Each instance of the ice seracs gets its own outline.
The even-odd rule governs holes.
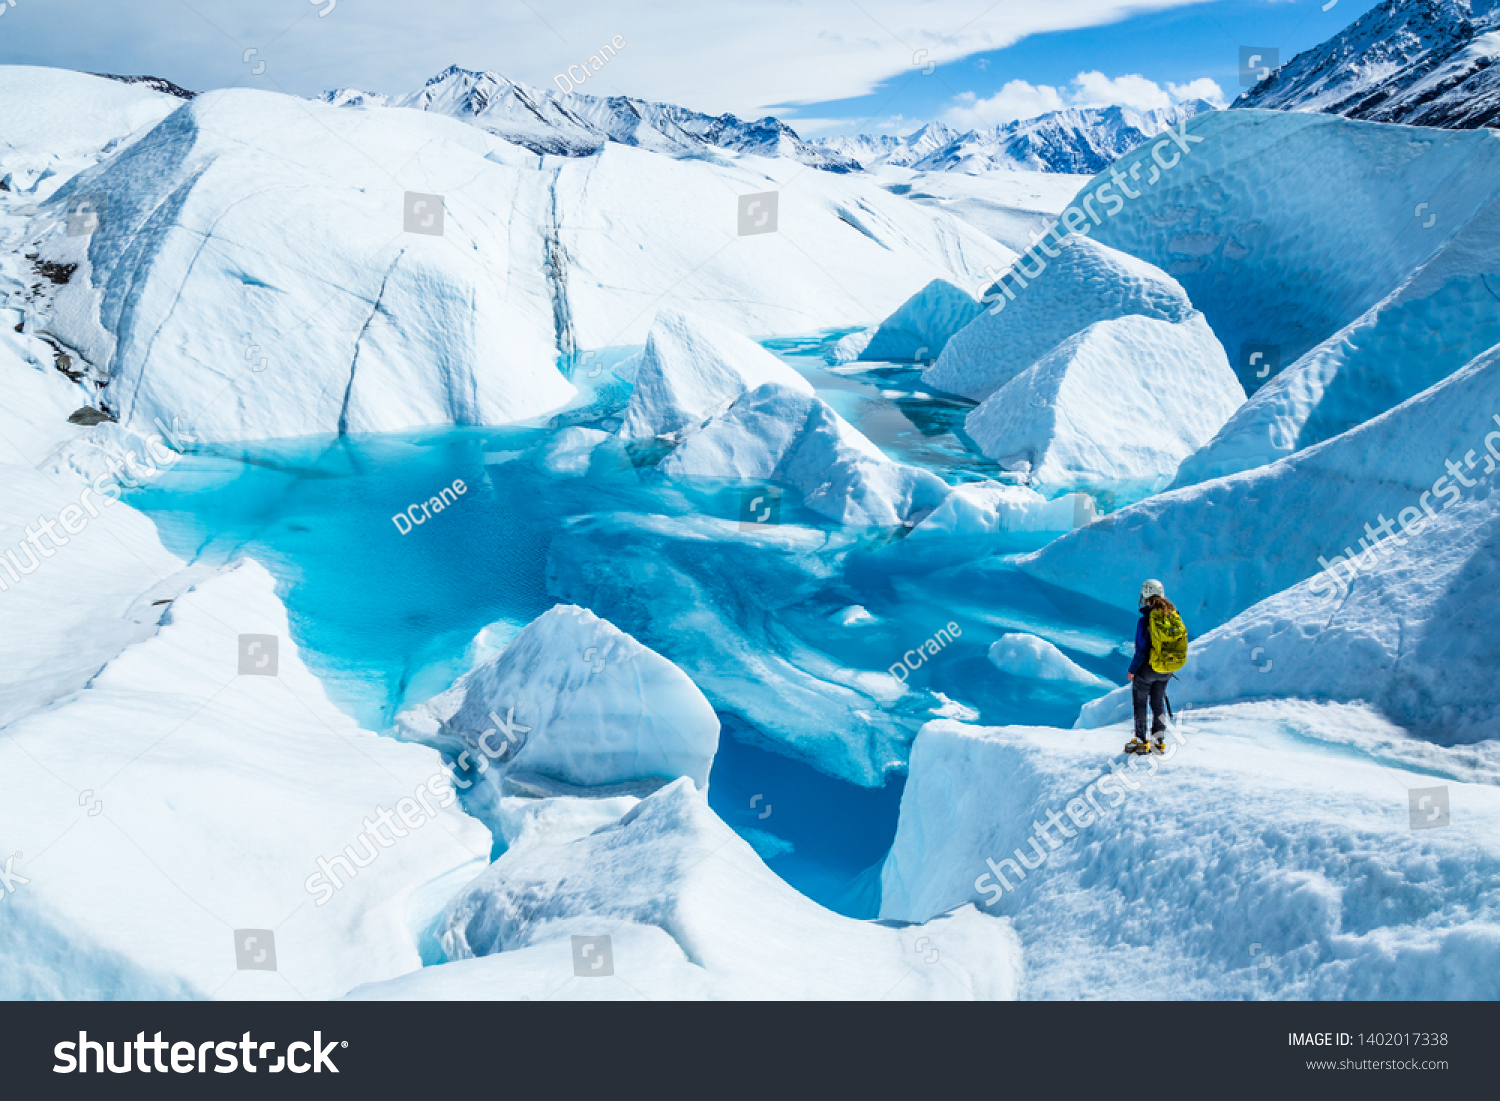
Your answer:
[[[1500,351],[1497,347],[1425,391],[1355,429],[1266,466],[1154,496],[1073,532],[1018,563],[1041,580],[1079,591],[1114,607],[1133,608],[1142,577],[1160,577],[1195,638],[1263,599],[1321,572],[1326,561],[1339,574],[1341,561],[1388,559],[1401,542],[1462,502],[1487,495],[1495,481],[1500,425],[1493,419],[1500,409]]]
[[[1023,726],[981,728],[941,719],[925,725],[915,741],[896,840],[883,868],[881,917],[918,922],[966,903],[1013,920],[1025,954],[1024,998],[1494,998],[1500,991],[1494,963],[1500,956],[1500,905],[1490,887],[1500,867],[1500,795],[1493,770],[1475,771],[1461,751],[1428,747],[1424,758],[1401,763],[1385,751],[1403,735],[1367,708],[1282,701],[1196,710],[1169,735],[1167,757],[1120,761],[1128,726],[1079,731]],[[1445,785],[1453,828],[1414,829],[1410,790]]]
[[[682,779],[643,799],[618,820],[580,835],[577,830],[535,831],[453,899],[441,921],[441,938],[449,962],[388,983],[359,988],[353,998],[508,998],[1007,999],[1015,996],[1022,965],[1007,923],[964,906],[916,928],[844,919],[807,900],[768,869],[752,848],[709,809],[702,793]],[[936,948],[943,966],[924,964]]]
[[[1464,185],[1449,192],[1440,217],[1431,203],[1414,203],[1411,232],[1429,238],[1434,250],[1366,311],[1293,362],[1285,362],[1204,448],[1180,468],[1176,484],[1189,484],[1270,462],[1353,428],[1452,373],[1500,340],[1500,302],[1492,288],[1500,261],[1500,190],[1492,180],[1470,178],[1466,167]],[[1476,146],[1468,135],[1437,134],[1434,144],[1466,139],[1476,173],[1486,164],[1500,171],[1500,143],[1491,138]],[[1395,155],[1404,149],[1385,126],[1366,138],[1369,145]],[[1404,169],[1408,185],[1415,189],[1438,188],[1420,169],[1425,156]],[[1472,191],[1476,184],[1485,192],[1476,198]]]
[[[8,897],[0,935],[0,987],[8,998],[184,998],[282,999],[291,988],[307,997],[334,998],[360,982],[392,977],[420,966],[419,932],[460,884],[483,868],[492,844],[487,831],[454,804],[428,795],[420,827],[359,841],[367,826],[422,788],[447,784],[438,753],[364,731],[332,704],[296,649],[270,573],[250,561],[221,572],[174,573],[155,593],[139,580],[133,555],[148,544],[138,535],[127,548],[108,540],[62,549],[113,566],[118,585],[141,584],[138,604],[127,608],[93,583],[83,591],[62,553],[34,578],[62,611],[87,596],[98,619],[122,612],[145,629],[123,645],[86,683],[8,723],[0,752],[7,844],[26,854],[15,868],[29,881]],[[29,633],[31,649],[63,654],[89,637],[77,610],[66,622],[38,614]],[[275,675],[237,674],[241,632],[277,638]],[[253,930],[275,954],[276,970],[237,970],[236,930]],[[322,874],[318,860],[325,857],[336,879],[318,906],[307,880]],[[157,566],[167,556],[159,549],[145,562]]]
[[[675,479],[707,479],[762,480],[797,488],[806,507],[848,526],[890,526],[920,520],[941,502],[950,490],[940,478],[921,468],[893,462],[821,399],[771,381],[747,393],[716,418],[711,419],[659,465],[663,474]]]
[[[1244,393],[1219,344],[1201,315],[1192,313],[1176,323],[1135,314],[1097,322],[1057,346],[984,400],[966,419],[965,428],[984,453],[1008,468],[1025,472],[1031,483],[1055,489],[1106,487],[1119,498],[1139,497],[1167,486],[1182,461],[1210,439],[1244,401]]]
[[[1153,265],[1084,237],[1057,233],[1042,237],[1039,246],[1011,272],[1025,268],[1022,281],[1006,275],[1015,297],[1010,301],[993,288],[984,296],[988,308],[950,339],[935,364],[922,373],[925,384],[982,402],[1063,341],[1096,322],[1134,314],[1169,322],[1185,320],[1194,310],[1179,283]]]
[[[742,394],[769,381],[802,395],[812,395],[812,387],[802,376],[747,337],[728,328],[673,308],[659,311],[647,337],[645,350],[633,367],[633,389],[619,434],[631,438],[672,435],[721,411]]]
[[[1500,725],[1500,702],[1493,678],[1500,646],[1489,626],[1500,613],[1500,478],[1500,421],[1488,436],[1495,448],[1473,472],[1466,499],[1444,500],[1436,517],[1425,516],[1402,535],[1396,529],[1370,549],[1328,559],[1331,567],[1255,604],[1193,643],[1188,661],[1172,691],[1195,706],[1269,698],[1290,698],[1367,703],[1412,736],[1445,745],[1492,742]],[[1090,727],[1120,720],[1130,706],[1119,692],[1084,708],[1079,723]]]
[[[945,213],[922,208],[858,176],[818,173],[785,190],[803,164],[747,153],[705,163],[611,142],[587,158],[544,157],[439,113],[372,107],[350,110],[249,89],[206,93],[188,101],[113,82],[64,73],[64,78],[150,102],[172,113],[140,137],[121,124],[114,153],[45,200],[27,232],[27,244],[59,272],[76,265],[38,326],[108,385],[105,401],[130,426],[186,412],[209,440],[393,431],[422,426],[508,424],[553,413],[575,396],[556,365],[578,351],[643,343],[665,286],[709,321],[745,332],[793,332],[871,324],[936,277],[966,284],[1011,256],[1007,249]],[[741,239],[723,194],[782,189],[779,233]],[[69,203],[91,194],[109,197],[103,232],[68,235]],[[445,213],[441,235],[406,227],[404,203],[440,201]]]
[[[497,241],[531,219],[523,203],[495,206],[476,197],[487,186],[513,192],[523,168],[519,152],[467,126],[403,111],[369,119],[267,93],[240,90],[199,95],[121,153],[67,183],[32,228],[43,254],[80,265],[58,295],[47,329],[108,374],[107,400],[128,425],[186,412],[207,440],[396,430],[419,425],[504,423],[540,414],[565,403],[575,391],[552,366],[553,326],[541,267],[497,279],[490,265],[508,253]],[[372,142],[390,156],[412,159],[408,190],[445,196],[445,235],[402,233],[402,194],[369,187],[377,168],[356,149]],[[61,224],[69,197],[93,191],[110,195],[106,228],[91,235],[67,236]],[[326,127],[337,121],[346,142],[328,142]]]
[[[398,717],[397,731],[405,738],[434,745],[455,761],[467,784],[477,782],[484,791],[470,794],[477,813],[483,813],[502,789],[501,779],[511,774],[531,774],[570,786],[588,788],[685,776],[705,788],[718,743],[719,723],[711,705],[689,678],[671,662],[584,608],[559,604],[530,623],[499,653],[463,675],[449,690]]]
[[[1202,114],[1187,123],[1192,153],[1093,231],[1094,238],[1170,272],[1204,313],[1251,394],[1311,352],[1322,360],[1299,388],[1276,399],[1287,411],[1286,438],[1269,424],[1269,408],[1255,412],[1260,453],[1309,445],[1373,416],[1452,371],[1494,342],[1500,306],[1483,281],[1493,269],[1500,145],[1492,131],[1448,131],[1377,125],[1324,115],[1240,109]],[[1150,160],[1144,149],[1128,155],[1083,192],[1085,196]],[[1457,325],[1437,318],[1464,317]]]
[[[951,337],[975,318],[980,312],[980,304],[970,293],[940,278],[931,282],[880,324],[858,355],[862,360],[931,361],[936,359]]]
[[[991,644],[987,652],[988,660],[1000,671],[1017,677],[1076,683],[1090,687],[1114,688],[1113,683],[1086,670],[1064,654],[1053,644],[1034,635],[1018,632],[1009,632]]]

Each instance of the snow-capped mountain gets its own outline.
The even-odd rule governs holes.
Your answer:
[[[932,122],[905,137],[860,134],[822,139],[817,143],[824,147],[845,155],[867,167],[878,164],[910,166],[947,147],[961,137],[960,133],[939,122]]]
[[[1233,106],[1331,113],[1366,120],[1462,129],[1500,125],[1500,71],[1491,67],[1500,55],[1500,7],[1492,0],[1386,0],[1324,43],[1296,56],[1234,102]]]
[[[149,75],[121,75],[106,73],[90,74],[130,85],[138,85],[183,100],[189,100],[196,97],[199,93],[184,88],[166,79]]]
[[[541,154],[587,156],[611,141],[676,156],[699,154],[712,147],[795,160],[813,167],[838,173],[858,170],[858,162],[833,150],[804,142],[792,129],[772,116],[747,122],[731,114],[713,116],[674,105],[655,103],[627,96],[602,97],[534,88],[493,72],[480,72],[450,66],[415,93],[391,96],[349,89],[330,90],[320,98],[336,106],[381,106],[413,108],[443,114],[478,126],[490,133]]]
[[[960,134],[938,122],[930,124],[904,138],[858,136],[826,139],[821,145],[857,160],[865,168],[880,164],[907,166],[920,170],[973,173],[999,169],[1017,169],[1080,174],[1095,174],[1151,137],[1199,113],[1215,109],[1212,103],[1199,99],[1160,109],[1141,111],[1119,105],[1095,108],[1070,108],[1027,119]]]

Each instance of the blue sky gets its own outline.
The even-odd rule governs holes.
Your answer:
[[[1325,13],[1317,0],[915,0],[652,0],[651,4],[601,0],[135,0],[130,5],[91,0],[16,0],[0,8],[0,62],[161,76],[196,90],[248,85],[305,96],[341,86],[388,93],[412,91],[450,64],[497,71],[538,87],[551,87],[554,75],[618,36],[628,44],[581,90],[602,95],[630,95],[748,116],[776,112],[807,134],[908,131],[935,117],[965,129],[1036,114],[1056,106],[1120,102],[1146,107],[1191,94],[1237,95],[1239,46],[1276,46],[1283,60],[1326,39],[1373,5],[1374,0],[1339,0]]]
[[[813,104],[776,104],[777,110],[795,127],[800,117],[829,123],[810,127],[822,134],[883,131],[905,133],[924,122],[938,118],[960,129],[1004,123],[1015,117],[1032,117],[1041,110],[1019,110],[1030,101],[1044,110],[1048,96],[998,96],[1011,82],[1056,89],[1065,104],[1094,102],[1092,91],[1130,96],[1120,77],[1140,75],[1172,99],[1169,89],[1211,79],[1226,104],[1240,94],[1239,46],[1276,47],[1281,62],[1322,42],[1377,5],[1378,0],[1339,0],[1325,13],[1322,0],[1271,3],[1264,0],[1218,0],[1212,3],[1133,15],[1111,24],[1032,35],[1009,47],[938,65],[929,75],[915,68],[884,81],[872,94]],[[1112,83],[1088,88],[1073,83],[1079,73],[1099,73]]]

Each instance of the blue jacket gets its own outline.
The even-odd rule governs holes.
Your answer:
[[[1149,627],[1149,613],[1143,609],[1136,628],[1135,645],[1135,653],[1128,670],[1129,674],[1134,675],[1144,666],[1149,667],[1148,661],[1151,649],[1151,643]]]

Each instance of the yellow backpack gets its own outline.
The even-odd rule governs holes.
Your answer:
[[[1149,660],[1152,669],[1162,673],[1175,673],[1185,665],[1188,649],[1188,635],[1184,624],[1179,614],[1158,608],[1151,611],[1149,619],[1149,629],[1151,644]]]

